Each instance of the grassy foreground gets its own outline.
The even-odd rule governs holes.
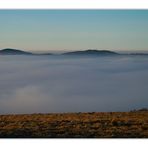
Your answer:
[[[112,112],[104,113],[100,112],[90,113],[74,113],[52,114],[34,114],[26,115],[28,114],[22,115],[0,115],[0,137],[3,138],[40,138],[148,138],[148,111],[134,111],[132,112]]]

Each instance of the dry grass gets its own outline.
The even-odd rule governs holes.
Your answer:
[[[28,137],[37,138],[148,138],[148,111],[134,111],[132,112],[122,112],[94,113],[76,113],[54,114],[42,114],[20,115],[0,115],[0,137],[3,138],[7,137],[8,138],[12,137],[13,138],[30,138]]]

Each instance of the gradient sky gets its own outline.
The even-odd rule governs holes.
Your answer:
[[[51,51],[74,50],[83,50],[92,48],[99,49],[106,49],[118,51],[148,51],[148,10],[0,10],[0,49],[7,48],[13,48],[22,49],[28,51]]]

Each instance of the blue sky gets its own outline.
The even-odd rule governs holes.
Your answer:
[[[92,48],[99,49],[106,49],[118,51],[148,51],[148,10],[0,10],[0,49],[7,48],[13,48],[22,49],[28,51],[52,51],[75,50],[83,50]]]

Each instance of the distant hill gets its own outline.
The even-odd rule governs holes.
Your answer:
[[[63,53],[63,55],[94,55],[98,56],[98,55],[102,56],[111,55],[118,55],[118,53],[112,51],[106,50],[93,50],[89,49],[89,50],[82,51],[78,51],[70,52]]]
[[[118,55],[118,53],[112,51],[106,50],[92,50],[91,49],[87,50],[81,51],[67,52],[60,55],[89,55],[87,56],[92,55],[96,56],[95,55],[97,56],[100,55],[100,56],[105,55]],[[56,54],[48,53],[43,53],[37,54],[29,52],[26,52],[21,50],[15,49],[8,48],[0,50],[0,55],[54,55]]]
[[[91,49],[80,51],[66,52],[61,54],[45,53],[37,53],[27,52],[22,50],[16,49],[7,48],[5,49],[0,50],[0,55],[28,55],[43,56],[55,55],[56,57],[56,55],[61,56],[59,55],[74,56],[114,56],[118,55],[123,56],[148,56],[148,53],[133,53],[123,54],[117,53],[113,51],[107,50],[99,50]]]
[[[32,53],[30,52],[26,52],[21,50],[15,49],[8,48],[0,50],[0,55],[32,55]]]

